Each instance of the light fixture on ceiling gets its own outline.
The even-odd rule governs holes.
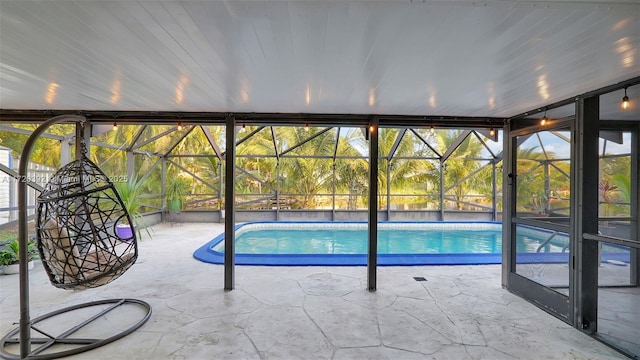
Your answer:
[[[305,131],[308,131],[310,126],[310,124],[309,123],[305,123]]]
[[[112,130],[116,131],[118,128],[117,122],[114,121],[112,128]]]
[[[177,125],[177,130],[182,130],[182,122],[178,122]]]
[[[492,136],[492,138],[495,134],[495,130],[492,126],[489,131],[490,136]]]
[[[546,115],[547,110],[545,107],[545,110],[544,115],[540,121],[540,125],[543,126],[545,126],[548,120],[547,116]]]
[[[434,134],[435,130],[435,128],[432,124],[430,128],[430,133],[433,134]]]
[[[624,90],[624,97],[623,97],[621,105],[624,110],[628,109],[629,105],[629,98],[627,95],[627,87],[625,87]]]

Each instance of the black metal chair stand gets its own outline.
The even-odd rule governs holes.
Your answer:
[[[39,336],[30,338],[30,343],[35,346],[30,351],[26,358],[31,359],[54,359],[73,355],[88,351],[110,343],[123,337],[133,332],[144,324],[149,318],[151,314],[151,306],[142,300],[126,299],[109,299],[80,304],[54,311],[38,317],[31,320],[30,330]],[[128,327],[106,338],[73,337],[75,333],[82,331],[86,327],[103,316],[108,316],[113,311],[121,310],[128,306],[133,306],[138,308],[142,311],[142,315],[138,321]],[[96,308],[94,315],[62,331],[58,334],[51,334],[38,324],[75,311],[81,311],[92,307]],[[25,358],[8,351],[13,346],[19,345],[22,341],[15,335],[20,332],[20,328],[16,328],[5,335],[0,341],[0,356],[4,359],[18,359]],[[62,350],[56,351],[59,346]]]

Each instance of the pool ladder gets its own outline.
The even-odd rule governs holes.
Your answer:
[[[540,252],[540,250],[552,240],[558,233],[558,231],[554,231],[551,236],[544,241],[537,249],[536,252]],[[570,244],[571,243],[567,242],[562,249],[563,254],[568,248]],[[602,235],[602,234],[599,230],[597,234]]]
[[[558,233],[558,231],[554,231],[551,235],[551,236],[546,239],[545,241],[540,244],[536,251],[537,252],[539,253],[541,249],[549,243]],[[568,247],[568,243],[563,249],[562,251],[565,252],[565,251]]]

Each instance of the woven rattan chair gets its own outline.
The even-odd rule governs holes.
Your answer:
[[[53,175],[38,199],[37,235],[38,239],[37,245],[45,269],[53,286],[66,289],[80,289],[100,286],[115,280],[134,264],[137,258],[137,241],[134,230],[132,238],[122,239],[116,235],[115,226],[126,219],[128,224],[133,223],[111,180],[93,163],[83,155],[80,159],[66,165]]]

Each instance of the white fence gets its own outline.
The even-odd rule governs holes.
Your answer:
[[[18,211],[17,210],[17,186],[18,180],[0,170],[0,226],[7,223],[17,220]],[[44,186],[56,169],[54,168],[35,163],[29,163],[27,174],[27,178],[22,180],[31,181],[40,185]],[[17,172],[18,170],[19,158],[13,157],[11,149],[0,147],[0,163]],[[28,209],[28,215],[34,214],[36,210],[36,199],[39,193],[31,187],[27,187]]]

